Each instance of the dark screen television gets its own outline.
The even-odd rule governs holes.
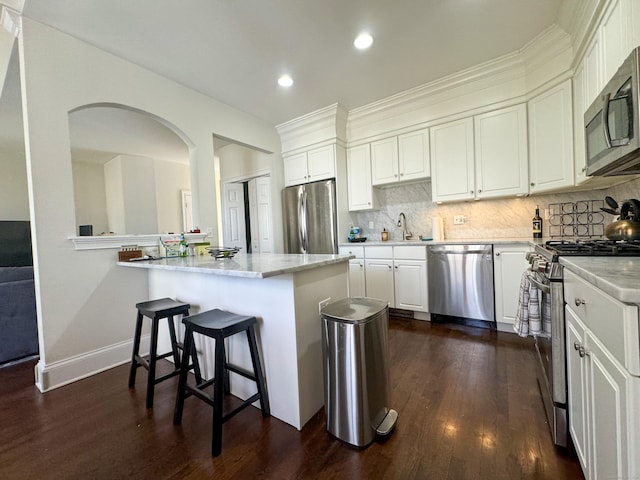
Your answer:
[[[15,267],[16,266],[33,266],[31,243],[30,226],[30,221],[0,221],[0,267],[5,266]]]

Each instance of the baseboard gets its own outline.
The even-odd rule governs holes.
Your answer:
[[[44,365],[42,359],[35,366],[36,386],[42,393],[55,389],[101,372],[126,363],[130,361],[133,344],[133,339],[126,341],[63,360]],[[149,334],[141,336],[141,346],[149,344]],[[143,356],[149,352],[142,352]]]

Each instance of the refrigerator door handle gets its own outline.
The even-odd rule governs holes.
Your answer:
[[[306,191],[303,189],[300,194],[298,205],[298,218],[300,219],[298,227],[298,231],[302,253],[307,253],[307,238],[306,231],[307,227],[306,204]]]

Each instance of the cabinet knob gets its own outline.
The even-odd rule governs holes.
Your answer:
[[[585,301],[580,299],[576,297],[574,300],[575,305],[578,307],[585,304],[587,303]]]
[[[531,187],[535,186],[535,184],[536,183],[532,182],[530,184]]]
[[[582,167],[581,172],[586,172],[586,167]]]
[[[582,358],[586,357],[584,356],[588,356],[591,354],[582,346],[580,346],[578,350],[579,356]]]
[[[404,176],[404,173],[401,173],[400,176]]]
[[[577,342],[574,342],[574,348],[577,352],[579,350],[580,346],[581,345]]]
[[[482,191],[482,189],[480,189],[479,188],[478,193],[481,193]]]
[[[398,269],[398,266],[393,267],[396,269]]]
[[[470,190],[470,194],[473,194],[474,192],[474,190]]]
[[[371,205],[371,202],[368,202],[368,205]]]
[[[499,257],[501,253],[500,252],[496,252],[495,255],[497,257]]]
[[[394,174],[394,177],[398,177],[398,174]]]
[[[388,269],[391,270],[392,266],[391,268],[391,265],[388,265]]]

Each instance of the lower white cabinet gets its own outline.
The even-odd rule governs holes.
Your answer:
[[[531,249],[528,243],[526,244],[516,244],[494,245],[494,274],[495,296],[495,314],[499,329],[511,331],[511,327],[515,322],[515,317],[517,312],[519,295],[519,288],[522,275],[529,265],[526,259],[526,255]]]
[[[388,302],[390,307],[421,312],[428,312],[426,246],[377,246],[363,247],[359,246],[351,247],[341,246],[339,252],[343,254],[347,253],[361,257],[350,260],[349,265],[349,296],[364,296],[381,300]]]
[[[640,457],[638,450],[640,442],[640,378],[637,371],[639,351],[637,307],[620,303],[565,269],[566,328],[569,428],[586,480],[614,478],[640,478]]]

